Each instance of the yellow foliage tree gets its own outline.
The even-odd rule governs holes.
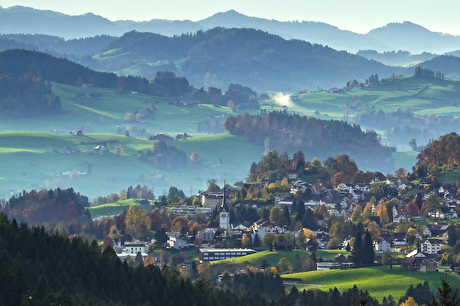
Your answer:
[[[144,260],[144,264],[145,266],[154,265],[155,263],[155,259],[153,257],[149,256],[147,256]]]
[[[242,239],[242,247],[246,247],[250,244],[251,240],[251,239],[247,234],[243,234]]]
[[[409,296],[405,302],[399,305],[402,306],[418,306],[418,305],[415,301],[413,297]]]
[[[133,236],[138,238],[143,236],[147,233],[151,226],[151,220],[148,215],[145,209],[139,207],[135,207],[132,203],[126,215],[125,224],[127,229]]]
[[[303,232],[306,238],[310,239],[314,239],[315,238],[314,235],[313,231],[309,229],[305,228],[304,227]]]
[[[363,216],[366,219],[370,216],[374,215],[373,214],[372,204],[371,202],[367,202],[367,203],[364,209]]]
[[[386,205],[383,203],[379,203],[377,206],[376,211],[376,215],[380,217],[380,223],[383,224],[387,224],[389,221],[389,216],[388,214]]]

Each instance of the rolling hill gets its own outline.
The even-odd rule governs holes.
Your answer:
[[[107,52],[94,58],[100,61],[107,61],[112,65],[133,68],[128,71],[132,74],[144,75],[154,68],[154,63],[159,62],[175,63],[175,67],[196,86],[212,86],[226,88],[229,83],[236,83],[262,90],[298,90],[322,87],[326,88],[343,86],[349,79],[358,79],[363,81],[372,74],[390,75],[394,72],[402,73],[401,69],[387,66],[355,55],[299,40],[286,40],[279,36],[258,30],[248,29],[236,29],[214,28],[204,32],[168,37],[150,33],[129,32],[111,43]],[[124,70],[115,70],[119,74]]]

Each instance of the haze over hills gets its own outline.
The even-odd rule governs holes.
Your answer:
[[[142,22],[138,22],[126,20],[113,22],[105,18],[89,13],[78,16],[71,16],[56,12],[39,10],[18,6],[5,9],[0,7],[0,34],[20,33],[29,34],[45,34],[63,37],[64,39],[82,38],[100,35],[120,36],[131,30],[152,32],[170,36],[210,29],[215,27],[240,28],[251,28],[258,29],[279,35],[286,39],[300,39],[319,44],[326,45],[339,50],[346,50],[354,53],[360,50],[392,51],[403,50],[413,53],[429,52],[440,54],[456,50],[460,44],[460,36],[456,36],[434,32],[410,22],[398,23],[392,23],[364,34],[360,34],[349,31],[342,30],[335,26],[324,23],[304,21],[283,22],[247,16],[232,10],[214,15],[202,20],[196,21],[161,20],[157,19]]]
[[[177,69],[195,85],[225,88],[231,83],[243,84],[261,90],[295,91],[295,90],[337,87],[342,87],[350,79],[357,79],[363,81],[371,75],[377,73],[383,76],[390,76],[393,72],[402,73],[402,69],[387,66],[355,55],[299,40],[285,40],[279,36],[252,29],[235,29],[215,28],[204,32],[199,32],[195,35],[184,35],[170,38],[156,34],[131,32],[124,35],[110,44],[109,50],[115,50],[106,56],[112,58],[114,62],[125,62],[122,66],[133,65],[133,60],[150,62],[167,61],[171,62],[182,60],[181,65],[177,64]],[[130,71],[130,73],[146,75],[153,68],[145,64],[136,71]]]

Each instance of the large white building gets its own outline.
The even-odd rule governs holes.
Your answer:
[[[441,241],[438,239],[428,239],[424,241],[421,246],[422,252],[429,254],[438,254],[441,250]]]

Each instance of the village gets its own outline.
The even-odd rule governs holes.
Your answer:
[[[314,266],[306,270],[340,269],[358,266],[353,259],[355,237],[349,234],[353,231],[343,229],[351,224],[363,223],[363,229],[372,234],[373,264],[398,265],[400,269],[427,273],[438,271],[438,265],[447,266],[455,273],[460,272],[460,266],[453,255],[443,256],[444,245],[455,246],[460,233],[452,221],[458,218],[460,199],[456,189],[445,186],[434,187],[429,179],[421,180],[417,186],[409,182],[406,177],[395,177],[391,175],[387,178],[378,172],[370,183],[349,184],[341,183],[335,188],[327,188],[321,183],[312,184],[300,179],[294,174],[289,175],[290,185],[289,192],[275,194],[273,204],[250,204],[240,203],[232,197],[236,191],[230,188],[215,192],[203,192],[198,196],[201,206],[177,205],[167,208],[170,215],[190,219],[198,214],[208,216],[209,221],[205,228],[194,233],[179,231],[167,232],[167,250],[178,253],[170,259],[173,266],[189,269],[193,263],[198,265],[209,262],[227,260],[252,254],[264,250],[289,252],[295,250],[309,252],[320,250],[347,250],[336,254],[332,260],[317,260]],[[144,264],[156,240],[138,241],[115,245],[119,258],[123,260],[130,258]],[[255,210],[265,210],[267,218],[261,218],[251,223],[247,221],[240,223],[235,222],[235,210],[242,206],[250,207]],[[368,195],[377,186],[384,189],[387,193],[378,201]],[[410,202],[406,202],[405,194],[411,190],[417,196]],[[297,200],[303,192],[311,195],[311,199],[305,202]],[[166,262],[157,257],[153,259],[156,265],[163,266]],[[297,216],[303,211],[308,212],[310,220]],[[185,251],[196,248],[197,255]],[[432,207],[429,203],[434,198],[437,202]],[[421,208],[417,209],[417,202],[422,203]],[[260,184],[271,184],[267,180]]]

